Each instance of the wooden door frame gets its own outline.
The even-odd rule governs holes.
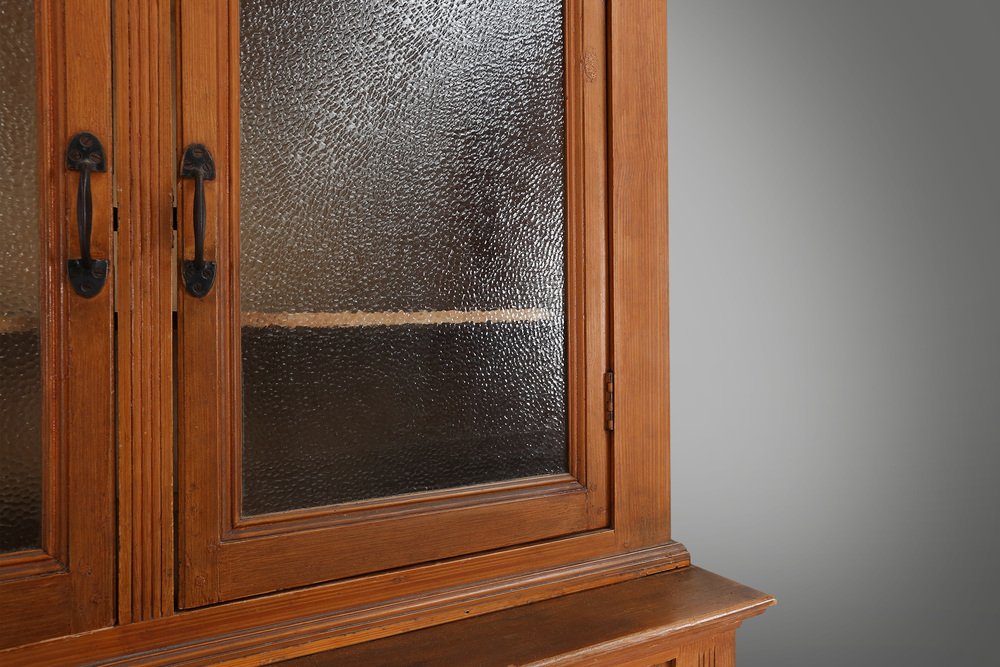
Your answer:
[[[114,495],[113,266],[103,291],[89,300],[76,295],[67,282],[67,259],[79,256],[79,243],[75,229],[77,174],[66,170],[66,150],[71,136],[86,130],[101,139],[109,165],[106,173],[96,173],[91,180],[94,216],[91,243],[94,258],[112,257],[112,206],[113,134],[112,130],[110,0],[37,0],[36,31],[39,148],[39,211],[41,271],[40,326],[43,397],[43,548],[0,555],[0,647],[108,626],[114,622]]]
[[[189,608],[570,535],[608,527],[610,519],[609,434],[605,431],[604,376],[609,366],[606,140],[605,13],[603,3],[569,0],[565,3],[567,130],[567,296],[570,397],[570,473],[243,519],[240,514],[240,443],[239,264],[239,2],[179,2],[178,144],[205,144],[216,157],[217,179],[205,187],[209,213],[205,255],[219,265],[217,282],[210,295],[199,299],[178,291],[178,472],[179,608]],[[189,181],[180,184],[178,232],[184,258],[193,252],[190,211],[193,188]]]

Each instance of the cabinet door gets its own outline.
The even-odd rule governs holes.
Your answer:
[[[0,0],[0,141],[4,156],[0,171],[0,648],[109,625],[113,622],[114,498],[112,346],[113,342],[113,276],[100,288],[101,265],[77,261],[79,295],[69,280],[69,260],[83,257],[76,223],[81,173],[89,175],[91,213],[91,257],[108,261],[112,249],[110,3],[106,0]],[[93,134],[70,148],[71,138],[82,132]],[[68,170],[70,162],[83,171]]]
[[[566,536],[608,527],[609,482],[604,380],[608,365],[606,288],[604,2],[580,0],[443,0],[434,2],[178,1],[179,227],[182,278],[178,291],[179,605],[190,607]]]

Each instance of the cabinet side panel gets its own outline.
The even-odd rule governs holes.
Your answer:
[[[669,540],[669,427],[667,122],[666,1],[610,2],[611,134],[611,209],[613,230],[615,415],[614,450],[616,465],[615,527],[624,545],[633,548]]]

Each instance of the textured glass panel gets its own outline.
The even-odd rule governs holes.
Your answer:
[[[562,0],[464,0],[386,1],[241,0],[241,296],[243,313],[244,513],[252,514],[565,471],[567,459],[564,299],[565,203]]]
[[[0,110],[0,146],[4,147],[4,168],[0,170],[0,264],[4,269],[0,274],[0,553],[41,546],[41,389],[38,328],[39,260],[37,132],[34,25],[34,3],[26,0],[0,0]]]
[[[563,334],[561,324],[543,322],[530,324],[507,324],[366,328],[295,329],[245,328],[243,338],[245,357],[256,362],[245,366],[245,383],[257,390],[247,396],[245,427],[263,446],[245,448],[246,483],[244,509],[249,514],[477,483],[566,470],[561,348]]]

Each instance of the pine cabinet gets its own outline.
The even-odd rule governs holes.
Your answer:
[[[695,567],[669,530],[666,5],[662,0],[175,0],[1,0],[0,5],[0,137],[8,160],[0,179],[0,664],[260,664],[332,649],[377,650],[371,639],[429,641],[421,632],[444,632],[457,655],[470,655],[454,637],[483,633],[493,620],[522,623],[581,594],[624,605],[647,582],[673,601],[671,640],[681,653],[595,653],[594,664],[679,660],[698,642],[727,647],[734,627],[774,601],[747,588],[738,595]],[[696,587],[704,623],[678,623]],[[348,665],[346,650],[321,655]]]

